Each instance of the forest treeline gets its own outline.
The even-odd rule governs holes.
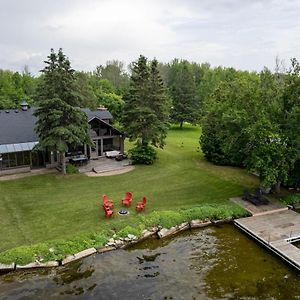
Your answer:
[[[266,68],[259,72],[251,72],[222,67],[212,67],[207,63],[201,64],[184,60],[175,59],[169,63],[158,63],[157,68],[164,83],[167,98],[171,104],[169,117],[171,122],[183,126],[184,122],[195,124],[201,124],[202,130],[200,141],[204,155],[209,161],[219,164],[245,167],[252,172],[259,174],[263,185],[268,186],[277,184],[278,189],[281,183],[288,183],[300,186],[300,136],[299,132],[300,124],[300,67],[297,59],[292,59],[289,67],[281,67],[277,63],[273,72]],[[100,106],[106,106],[112,113],[116,121],[122,123],[126,99],[130,99],[129,94],[133,92],[130,86],[133,64],[127,67],[117,59],[96,67],[94,71],[88,72],[75,71],[76,84],[75,91],[81,107],[87,107],[94,109]],[[44,75],[33,77],[26,68],[21,73],[4,70],[0,70],[0,109],[11,108],[18,108],[24,99],[33,107],[38,103],[39,87]]]

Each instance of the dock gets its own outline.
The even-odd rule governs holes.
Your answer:
[[[257,213],[250,217],[238,219],[234,221],[235,225],[262,244],[274,253],[279,256],[291,265],[300,271],[300,249],[292,244],[294,242],[300,241],[300,214],[294,211],[281,208],[277,208],[274,210],[267,210],[263,212]]]

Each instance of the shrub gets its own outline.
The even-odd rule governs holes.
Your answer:
[[[73,174],[78,173],[78,170],[76,166],[72,164],[67,164],[66,167],[66,173],[69,174]]]
[[[290,195],[283,198],[281,200],[284,204],[289,205],[293,204],[298,203],[300,202],[300,194],[293,194],[295,195]]]
[[[147,145],[143,145],[139,143],[137,143],[135,147],[130,150],[129,149],[129,153],[130,157],[134,164],[144,164],[149,165],[153,164],[157,157],[157,154],[155,150],[151,146]]]
[[[142,231],[144,228],[145,227],[141,225],[143,224],[139,224],[139,225],[135,227],[127,226],[119,231],[117,233],[117,237],[119,237],[124,238],[128,236],[128,234],[132,234],[136,236],[140,236]]]

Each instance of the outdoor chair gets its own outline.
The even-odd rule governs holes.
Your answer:
[[[259,200],[257,201],[261,202],[259,203],[265,205],[269,203],[268,199],[265,196],[264,198],[263,192],[261,188],[257,188],[256,190],[255,188],[255,198]]]
[[[132,193],[130,192],[126,192],[125,196],[126,197],[122,199],[122,205],[125,206],[130,207],[132,199]]]
[[[136,206],[137,213],[138,212],[140,212],[145,209],[146,204],[147,200],[145,196],[144,196],[142,201],[137,203]]]
[[[113,200],[108,200],[107,196],[105,195],[102,196],[103,201],[103,205],[105,205],[107,207],[112,208],[114,207],[113,202]]]
[[[262,205],[264,204],[268,204],[269,202],[263,195],[262,190],[259,188],[255,190],[255,195],[254,195],[249,192],[247,188],[244,188],[244,195],[242,199],[251,203],[255,205],[256,206]]]
[[[113,211],[109,208],[107,206],[103,205],[103,208],[105,213],[105,217],[110,218],[108,217],[112,217],[113,213]]]

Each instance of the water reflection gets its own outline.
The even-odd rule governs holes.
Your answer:
[[[0,278],[0,299],[125,299],[254,299],[299,299],[300,291],[298,274],[287,266],[280,260],[266,251],[231,225],[225,225],[221,227],[213,227],[192,231],[187,231],[174,238],[162,240],[153,239],[145,241],[127,250],[120,250],[90,257],[62,268],[49,270],[40,270],[11,273]]]
[[[242,299],[247,297],[247,299],[300,299],[299,276],[296,271],[287,267],[280,259],[274,256],[252,240],[246,236],[241,234],[233,235],[231,226],[225,225],[220,229],[216,229],[213,234],[217,239],[216,261],[205,277],[207,296],[213,298]]]

